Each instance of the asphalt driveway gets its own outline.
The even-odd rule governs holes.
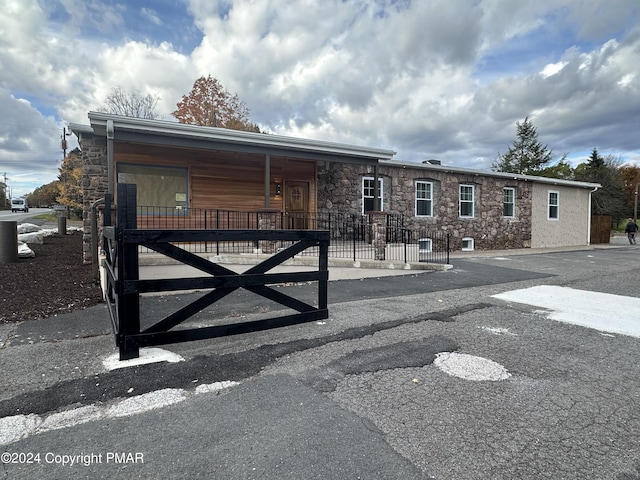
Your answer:
[[[607,478],[625,480],[640,478],[640,394],[639,338],[559,322],[540,308],[496,299],[493,295],[543,284],[640,299],[640,250],[623,247],[502,257],[471,257],[456,261],[454,270],[393,277],[338,281],[330,283],[330,318],[325,321],[239,336],[165,346],[184,360],[106,371],[102,360],[116,352],[103,306],[45,321],[1,327],[0,439],[6,452],[16,455],[3,465],[5,478],[157,478],[158,474],[171,478],[414,478],[469,479]],[[205,312],[205,317],[237,318],[263,314],[265,307],[238,296],[228,311]],[[165,311],[184,299],[145,298],[145,312]],[[19,453],[40,453],[40,463],[25,463]],[[301,286],[292,286],[298,296],[308,295]],[[74,466],[62,461],[75,457]]]

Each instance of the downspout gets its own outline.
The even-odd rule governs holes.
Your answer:
[[[107,124],[106,128],[107,132],[107,152],[108,174],[108,189],[107,193],[114,195],[114,154],[113,150],[114,136],[114,129],[113,120],[107,120]]]
[[[589,191],[588,213],[588,218],[587,239],[587,245],[591,245],[590,238],[591,229],[592,205],[592,194],[596,192],[600,187],[601,186],[596,186],[593,190]]]
[[[379,182],[378,177],[379,177],[378,162],[374,166],[374,189],[373,193],[374,199],[373,205],[374,211],[378,212],[382,210],[380,202]]]

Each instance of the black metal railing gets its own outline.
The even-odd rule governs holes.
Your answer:
[[[151,206],[138,206],[137,211],[137,226],[141,229],[188,230],[212,229],[229,230],[259,230],[282,229],[329,230],[330,243],[329,257],[356,260],[382,260],[408,263],[421,262],[449,264],[449,233],[410,226],[406,226],[404,216],[396,214],[391,214],[305,213],[288,213],[266,209],[255,211],[235,211],[216,209],[174,208]],[[187,248],[194,253],[209,253],[217,255],[273,253],[288,246],[282,242],[266,246],[248,239],[229,242],[200,242]],[[318,255],[312,248],[300,254],[307,256]]]

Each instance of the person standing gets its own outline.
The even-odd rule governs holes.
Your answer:
[[[630,244],[636,244],[636,234],[638,230],[638,226],[634,219],[629,219],[629,220],[626,226],[625,233],[627,233],[628,239]]]

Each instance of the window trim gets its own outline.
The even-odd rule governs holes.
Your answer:
[[[422,180],[416,180],[414,188],[414,195],[415,199],[414,204],[414,212],[416,217],[422,218],[433,217],[433,182]],[[418,198],[418,185],[429,185],[429,198]],[[418,205],[420,201],[424,202],[428,202],[429,208],[429,214],[418,214]]]
[[[462,248],[461,246],[461,251],[474,251],[475,249],[475,245],[474,238],[472,237],[463,237],[461,240]],[[464,247],[466,242],[468,246]]]
[[[560,192],[556,190],[548,190],[547,201],[547,220],[552,221],[559,221],[559,212],[560,202],[559,198],[560,196]],[[552,194],[555,194],[556,198],[555,204],[552,204],[551,201]],[[552,207],[556,208],[555,209],[555,216],[551,216]]]
[[[475,218],[475,186],[470,184],[459,184],[458,204],[458,208],[459,218]],[[463,187],[467,187],[471,189],[471,200],[462,200],[462,191]],[[464,203],[466,204],[471,203],[471,215],[462,215],[462,204]]]
[[[374,196],[365,196],[365,181],[369,180],[373,182],[374,178],[373,176],[363,176],[361,186],[361,194],[362,214],[366,214],[365,207],[365,198],[370,199],[374,199]],[[384,183],[382,177],[378,177],[379,184],[378,189],[380,200],[380,211],[384,211],[384,188],[383,190]]]
[[[506,218],[514,218],[515,216],[516,195],[515,194],[516,189],[513,187],[503,187],[503,217]],[[512,202],[508,203],[505,201],[505,196],[504,196],[506,191],[510,191],[511,193],[511,201]],[[511,215],[505,215],[505,206],[510,204],[512,211]]]

